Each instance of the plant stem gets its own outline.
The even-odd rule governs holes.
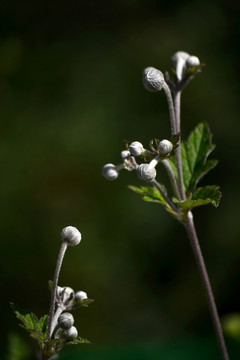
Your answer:
[[[178,208],[176,206],[169,198],[165,193],[160,184],[154,179],[152,182],[158,189],[165,200],[174,212],[178,214],[179,212]]]
[[[194,224],[192,212],[189,210],[186,220],[184,224],[186,228],[191,244],[195,257],[203,284],[209,308],[216,334],[220,347],[222,355],[222,360],[229,360],[229,358],[224,338],[220,321],[219,316],[217,310],[215,301],[211,286],[206,267],[201,250],[197,235]]]
[[[178,147],[176,148],[175,155],[176,162],[178,175],[179,190],[181,198],[182,201],[186,200],[186,196],[184,186],[183,176],[182,167],[181,147],[181,137],[180,118],[180,109],[181,93],[180,91],[176,91],[175,93],[174,91],[174,107],[175,111],[176,127],[176,132],[180,134],[179,143]]]
[[[64,256],[65,253],[68,245],[67,242],[62,242],[59,253],[56,266],[53,282],[52,290],[51,294],[51,298],[49,315],[47,333],[47,340],[51,340],[50,339],[52,332],[52,325],[55,307],[56,295],[57,285],[61,267]]]
[[[171,92],[169,87],[167,83],[165,82],[163,86],[163,89],[165,93],[167,99],[170,116],[171,128],[171,132],[172,136],[176,135],[177,134],[176,121],[175,116],[174,105]]]
[[[60,306],[59,306],[56,311],[53,318],[52,323],[50,334],[50,338],[51,337],[56,327],[58,320],[59,316],[61,315],[64,310],[64,308]]]
[[[160,161],[164,166],[168,174],[174,193],[178,200],[182,200],[181,199],[179,191],[178,186],[175,175],[174,174],[171,166],[168,159],[164,159]]]

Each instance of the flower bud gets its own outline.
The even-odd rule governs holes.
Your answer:
[[[63,229],[61,234],[62,238],[63,241],[68,243],[68,245],[73,246],[77,245],[80,243],[81,239],[81,234],[77,228],[72,226],[68,226]]]
[[[77,338],[78,334],[78,332],[76,328],[77,327],[72,326],[71,328],[67,330],[67,336],[69,340],[73,340],[73,339]]]
[[[156,176],[156,171],[155,167],[148,165],[150,164],[145,163],[140,165],[139,166],[137,170],[137,174],[138,178],[147,182],[150,182],[154,180]]]
[[[171,152],[173,148],[173,144],[168,140],[167,140],[163,139],[165,140],[160,141],[158,148],[160,153],[161,154],[165,155],[170,153]]]
[[[151,92],[153,92],[160,91],[162,88],[165,82],[164,76],[163,76],[162,72],[157,69],[153,67],[148,67],[144,69],[143,74],[143,84],[146,89]]]
[[[198,57],[194,56],[189,56],[186,61],[186,65],[188,68],[195,67],[200,65],[200,61]]]
[[[176,67],[177,63],[182,60],[184,61],[188,60],[186,59],[191,55],[188,53],[183,51],[179,51],[175,53],[174,53],[171,59],[172,61],[173,66]]]
[[[62,329],[66,330],[70,329],[73,325],[74,323],[74,319],[72,314],[67,312],[62,314],[61,314],[58,319],[58,324]]]
[[[75,299],[77,300],[81,300],[79,301],[83,300],[88,299],[87,294],[86,292],[82,291],[77,291],[75,294]]]
[[[117,170],[116,169],[115,165],[114,165],[110,163],[105,165],[104,166],[102,169],[102,175],[108,180],[112,181],[116,179],[117,179],[117,178],[119,174]]]
[[[57,295],[62,304],[65,305],[67,304],[73,299],[74,295],[74,290],[72,288],[68,287],[60,288],[59,286],[57,289]]]
[[[129,152],[130,150],[131,155],[136,156],[142,155],[141,154],[143,149],[143,145],[140,142],[136,141],[134,142],[132,142],[129,147]]]
[[[186,66],[186,61],[189,56],[190,56],[187,52],[179,51],[173,55],[171,60],[172,60],[173,65],[176,71],[176,75],[179,81],[182,79]]]
[[[121,156],[122,160],[123,160],[127,159],[130,155],[130,152],[127,150],[125,150],[121,152]]]

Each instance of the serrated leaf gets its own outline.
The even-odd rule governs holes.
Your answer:
[[[80,307],[87,307],[93,302],[95,301],[93,299],[89,299],[79,300],[74,299],[69,305],[67,308],[67,310],[74,310]]]
[[[131,190],[141,195],[144,201],[158,203],[164,206],[167,211],[172,215],[175,217],[178,217],[178,214],[171,208],[162,195],[158,189],[154,186],[143,186],[139,187],[133,186],[128,186]],[[166,189],[161,183],[161,186],[163,190],[166,194],[167,195]]]
[[[192,132],[189,137],[187,141],[183,141],[181,145],[182,164],[183,176],[184,184],[186,193],[190,193],[193,192],[201,178],[210,170],[216,166],[218,160],[207,160],[207,158],[212,151],[213,151],[215,147],[212,143],[212,135],[206,123],[200,123]],[[172,155],[169,160],[175,175],[177,176],[177,170],[175,160]]]
[[[21,322],[20,326],[22,327],[29,332],[31,337],[35,339],[38,343],[41,349],[43,349],[43,342],[46,340],[48,319],[48,315],[43,316],[39,321],[37,317],[34,313],[30,313],[18,306],[12,303],[10,303],[10,304],[16,315],[16,316]]]
[[[193,208],[208,204],[212,204],[216,207],[218,206],[222,195],[220,191],[218,186],[212,185],[214,186],[209,186],[201,187],[197,188],[192,197],[192,198],[187,200],[183,202],[175,201],[176,204],[180,207],[184,209],[193,209]]]
[[[77,337],[77,338],[71,341],[66,342],[66,345],[71,345],[84,344],[84,343],[88,344],[92,343],[88,340],[80,337]]]
[[[137,187],[135,186],[128,186],[131,190],[143,196],[143,200],[151,202],[161,203],[162,205],[166,205],[166,201],[165,200],[158,189],[156,187],[146,186]],[[163,188],[165,190],[164,186],[161,185]]]
[[[29,313],[25,310],[23,309],[19,306],[12,303],[10,303],[11,306],[15,313],[17,318],[21,321],[26,329],[35,329],[37,325],[38,321],[37,316],[33,313]]]

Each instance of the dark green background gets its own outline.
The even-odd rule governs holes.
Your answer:
[[[117,182],[107,182],[101,175],[101,167],[108,162],[119,163],[123,139],[139,140],[146,146],[151,138],[167,138],[170,134],[167,105],[163,94],[150,94],[142,87],[141,74],[145,66],[152,65],[164,71],[171,68],[170,56],[179,49],[198,56],[207,65],[184,92],[182,102],[182,131],[185,138],[199,121],[207,121],[214,135],[213,141],[217,146],[212,157],[220,159],[219,165],[200,183],[219,184],[224,194],[218,210],[210,206],[195,210],[196,225],[221,317],[240,310],[240,268],[239,177],[240,173],[239,150],[239,54],[240,36],[239,7],[228,1],[179,1],[155,0],[81,1],[55,2],[2,0],[0,6],[0,200],[0,229],[1,331],[2,347],[6,346],[9,332],[19,334],[24,341],[28,341],[7,304],[10,300],[34,312],[39,316],[48,312],[50,297],[46,281],[52,278],[60,242],[60,230],[67,225],[75,225],[82,233],[83,238],[80,245],[67,251],[61,274],[60,285],[86,291],[95,301],[88,309],[79,309],[75,318],[80,335],[89,339],[95,344],[91,349],[85,345],[71,350],[79,352],[77,358],[89,351],[93,354],[89,359],[101,359],[101,352],[113,359],[120,359],[121,350],[133,359],[135,352],[138,359],[154,359],[150,352],[140,351],[146,343],[158,357],[173,360],[196,358],[204,348],[202,357],[213,359],[219,355],[198,273],[184,229],[160,207],[155,204],[145,203],[135,194],[126,188],[127,184],[140,184],[133,173],[122,172]],[[237,344],[230,344],[234,359],[238,359]],[[180,343],[179,353],[163,353]],[[164,182],[166,177],[159,167],[159,180]],[[206,351],[208,340],[216,354]]]

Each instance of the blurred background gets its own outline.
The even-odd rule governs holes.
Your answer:
[[[83,238],[80,246],[68,250],[63,264],[59,285],[85,291],[96,301],[88,308],[82,308],[74,314],[80,335],[90,340],[93,344],[67,349],[62,355],[62,359],[142,359],[219,359],[220,357],[199,276],[184,228],[158,205],[143,202],[139,196],[127,189],[127,184],[136,185],[141,184],[133,173],[121,172],[118,181],[108,182],[101,175],[101,168],[106,162],[119,163],[124,139],[141,141],[146,147],[151,138],[168,138],[171,132],[165,95],[148,93],[142,86],[142,70],[151,64],[163,71],[171,69],[171,57],[174,52],[183,50],[197,56],[207,65],[184,91],[182,102],[182,131],[184,139],[200,121],[208,121],[217,148],[211,156],[220,160],[218,165],[200,184],[219,184],[224,193],[218,210],[210,206],[194,210],[196,226],[222,320],[231,314],[240,312],[240,269],[239,178],[240,174],[239,143],[240,120],[239,116],[240,8],[235,2],[206,0],[182,1],[153,0],[81,1],[56,2],[2,0],[0,6],[0,190],[1,205],[0,209],[1,353],[11,360],[30,359],[31,341],[20,327],[9,306],[11,301],[40,316],[48,313],[50,297],[47,281],[53,277],[62,228],[68,225],[76,226],[82,233]],[[232,359],[239,359],[240,337],[236,330],[234,339],[227,333],[227,340]],[[167,176],[159,170],[159,180],[164,182]]]

